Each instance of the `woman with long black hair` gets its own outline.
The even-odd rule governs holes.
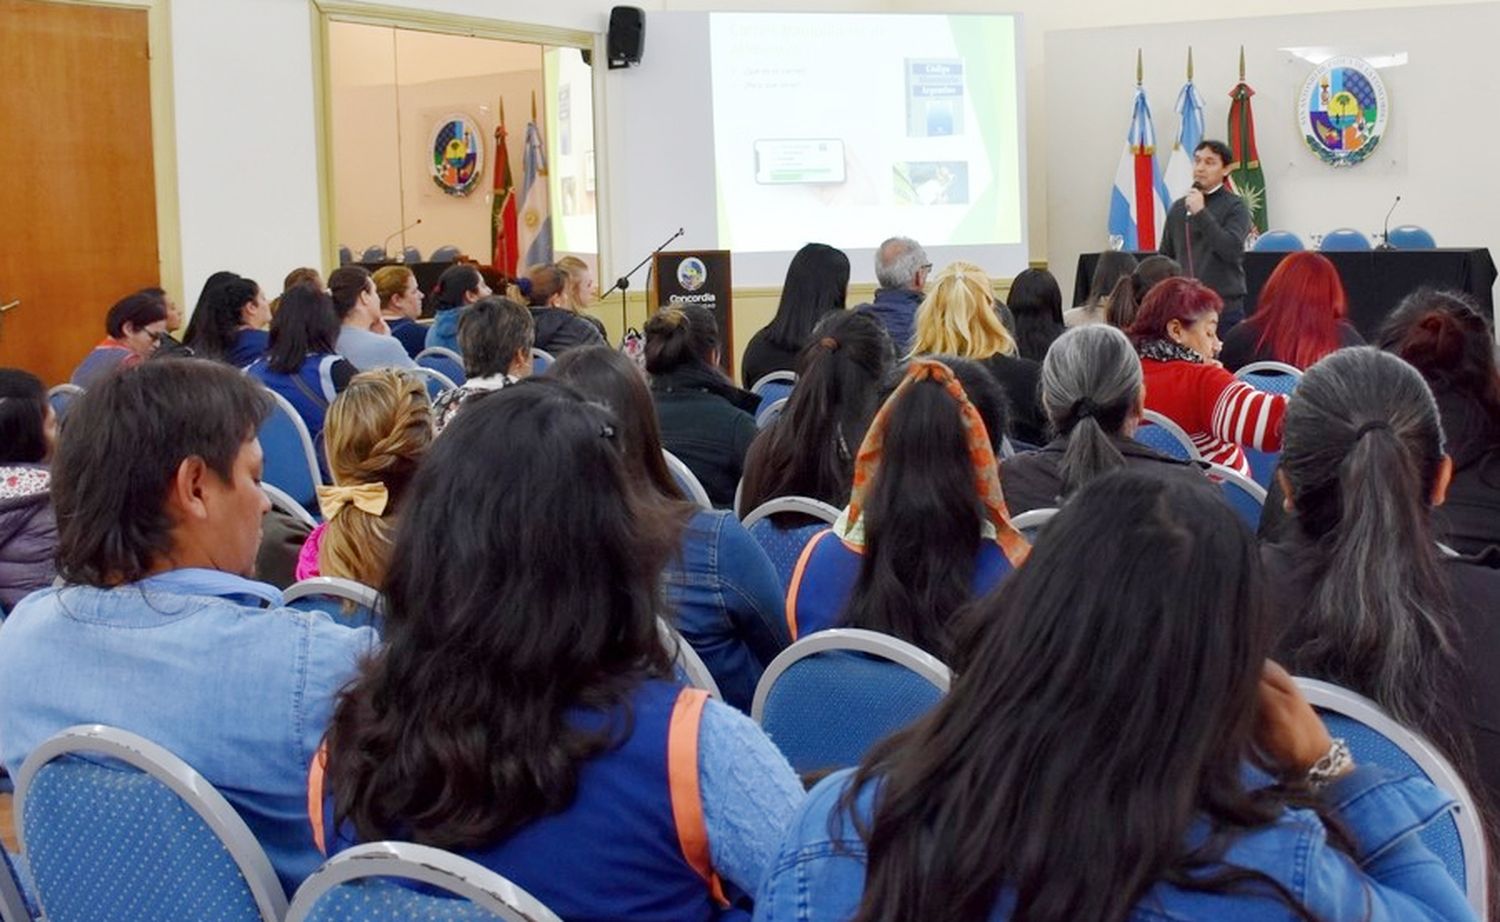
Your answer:
[[[269,335],[265,328],[272,318],[270,304],[260,286],[254,281],[226,271],[213,274],[205,284],[185,333],[184,342],[197,356],[211,358],[244,369],[265,354],[269,347]]]
[[[1353,764],[1282,669],[1266,660],[1273,640],[1254,543],[1211,488],[1184,488],[1138,472],[1115,472],[1088,485],[1048,526],[1047,537],[1004,587],[974,606],[954,661],[956,678],[948,696],[920,722],[878,744],[857,769],[832,775],[810,793],[759,896],[757,919],[808,922],[1008,922],[1147,922],[1153,920],[1372,922],[1472,920],[1464,895],[1417,836],[1424,824],[1454,804],[1425,781]]]
[[[753,335],[745,348],[741,365],[741,380],[745,387],[751,387],[762,377],[773,371],[792,370],[803,347],[808,343],[817,324],[829,313],[845,310],[850,271],[848,256],[836,248],[820,243],[808,243],[795,254],[788,267],[776,313],[768,325]]]

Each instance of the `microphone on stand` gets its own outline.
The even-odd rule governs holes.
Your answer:
[[[1401,200],[1401,195],[1397,194],[1393,202],[1384,219],[1381,243],[1375,248],[1379,250],[1390,250],[1395,248],[1389,243],[1389,219],[1397,206]]]
[[[422,219],[420,217],[410,224],[397,230],[391,234],[383,241],[382,250],[388,254],[389,243],[395,238],[403,234],[407,231],[422,223]]]

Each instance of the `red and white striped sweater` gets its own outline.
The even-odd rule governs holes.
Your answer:
[[[1287,401],[1285,396],[1261,391],[1238,379],[1218,365],[1177,360],[1165,361],[1141,358],[1146,388],[1146,407],[1171,419],[1187,432],[1206,461],[1223,465],[1249,477],[1249,464],[1240,446],[1245,445],[1264,451],[1279,451],[1282,437],[1282,423]]]

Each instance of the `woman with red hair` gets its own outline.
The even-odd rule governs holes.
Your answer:
[[[1221,359],[1231,372],[1254,362],[1269,361],[1281,362],[1304,370],[1326,355],[1340,348],[1365,344],[1363,338],[1347,321],[1347,305],[1344,290],[1337,269],[1327,257],[1315,252],[1297,252],[1288,255],[1278,264],[1259,296],[1255,313],[1225,337]]]
[[[1223,306],[1221,296],[1192,278],[1170,278],[1155,285],[1146,297],[1129,332],[1140,355],[1146,391],[1146,408],[1168,417],[1188,433],[1204,460],[1250,475],[1249,464],[1240,446],[1247,445],[1262,451],[1279,451],[1286,398],[1259,390],[1233,377],[1215,358],[1221,347],[1217,334],[1219,314]]]

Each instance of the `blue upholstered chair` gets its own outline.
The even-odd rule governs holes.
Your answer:
[[[1155,411],[1145,410],[1143,419],[1134,436],[1134,440],[1164,455],[1185,460],[1201,461],[1201,455],[1186,432],[1171,419]]]
[[[1320,251],[1366,251],[1372,249],[1369,239],[1361,232],[1352,228],[1343,227],[1331,231],[1324,236],[1319,246]]]
[[[545,373],[555,361],[555,357],[548,352],[539,348],[533,347],[532,351],[533,361],[532,375],[539,375]]]
[[[1266,490],[1257,483],[1234,470],[1219,464],[1211,464],[1207,472],[1208,476],[1219,488],[1224,498],[1252,532],[1257,531],[1266,497]]]
[[[1021,532],[1028,542],[1035,544],[1037,537],[1043,526],[1055,516],[1060,510],[1056,508],[1040,508],[1030,510],[1012,518],[1011,523],[1014,528]]]
[[[319,519],[284,491],[270,483],[262,481],[261,488],[270,502],[273,509],[292,517],[309,529],[317,527]]]
[[[756,424],[759,429],[766,429],[775,423],[785,411],[789,398],[783,397],[770,402],[763,401],[756,414]]]
[[[402,260],[404,264],[409,265],[415,264],[422,261],[422,257],[420,251],[417,247],[408,245],[403,248]]]
[[[686,464],[670,452],[663,449],[663,456],[672,475],[679,487],[689,498],[703,509],[712,511],[713,507],[704,487]]]
[[[18,780],[15,810],[19,835],[43,913],[48,919],[85,922],[205,919],[280,922],[288,903],[266,855],[243,820],[214,788],[185,762],[163,748],[134,734],[101,725],[74,726],[45,741],[24,762]]]
[[[762,398],[762,408],[778,400],[789,397],[796,380],[796,373],[789,371],[777,371],[766,374],[752,384],[749,390]]]
[[[352,627],[369,626],[379,631],[383,628],[384,604],[378,590],[350,579],[320,576],[298,581],[284,591],[283,600],[289,607],[305,611],[320,611],[330,615],[336,622]]]
[[[462,358],[458,353],[443,347],[428,347],[419,352],[415,358],[416,363],[420,366],[437,371],[461,387],[467,381]]]
[[[744,516],[742,523],[770,559],[784,587],[788,587],[797,562],[808,541],[818,532],[830,526],[837,520],[840,510],[826,503],[808,497],[792,496],[769,500]]]
[[[348,849],[331,858],[298,889],[286,914],[286,922],[373,922],[377,920],[420,920],[439,922],[562,922],[558,917],[535,898],[500,875],[472,861],[436,848],[403,842],[375,842]],[[425,885],[423,889],[402,885],[397,879]]]
[[[926,714],[946,694],[952,677],[948,667],[931,655],[903,641],[877,632],[855,629],[833,629],[817,632],[792,644],[772,661],[756,687],[751,714],[800,774],[855,765],[875,742]]]
[[[406,371],[422,379],[427,387],[429,397],[434,400],[446,390],[456,387],[456,383],[451,379],[439,371],[426,365],[419,364],[414,368],[406,369]]]
[[[19,868],[20,856],[13,857],[4,847],[0,846],[0,880],[0,922],[34,922],[35,918],[32,907],[27,902]]]
[[[338,259],[340,267],[348,265],[354,261],[351,249],[346,245],[341,244],[338,248]]]
[[[1235,377],[1260,390],[1289,396],[1300,382],[1303,372],[1293,366],[1278,362],[1268,361],[1252,363],[1245,366],[1235,373]],[[1252,471],[1251,479],[1262,488],[1269,489],[1279,460],[1280,452],[1267,452],[1246,446],[1242,447]]]
[[[1305,250],[1304,244],[1300,237],[1290,231],[1280,230],[1269,230],[1257,238],[1253,248],[1257,252],[1293,252]]]
[[[429,257],[429,261],[436,263],[448,263],[455,262],[461,254],[461,250],[457,246],[449,245],[445,245],[439,247],[432,252]]]
[[[387,253],[383,245],[373,245],[366,248],[361,255],[360,261],[364,263],[375,263],[387,261]]]
[[[323,481],[313,441],[304,422],[293,406],[281,395],[266,389],[274,402],[273,410],[262,425],[258,435],[264,454],[263,480],[278,488],[310,512],[318,509],[316,487]]]
[[[1416,225],[1401,225],[1389,231],[1387,241],[1389,245],[1397,249],[1409,250],[1414,249],[1433,249],[1437,246],[1435,239],[1431,232],[1426,229]]]
[[[1438,856],[1457,885],[1464,890],[1478,918],[1487,918],[1487,859],[1485,837],[1475,801],[1461,777],[1444,756],[1422,737],[1399,723],[1374,702],[1350,690],[1326,682],[1297,677],[1298,687],[1322,718],[1331,735],[1346,740],[1356,763],[1374,764],[1401,774],[1421,776],[1458,802],[1457,811],[1438,817],[1420,832],[1421,841]]]
[[[54,412],[59,428],[65,423],[65,418],[73,402],[78,398],[84,395],[86,389],[70,383],[61,383],[50,388],[47,393],[48,402]]]
[[[715,699],[723,700],[720,690],[710,671],[695,649],[690,644],[669,622],[662,618],[658,618],[658,630],[663,644],[671,656],[676,676],[680,682],[707,692]]]

